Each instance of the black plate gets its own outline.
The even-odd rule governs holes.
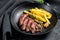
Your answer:
[[[50,30],[51,32],[51,28],[52,30],[55,26],[57,22],[57,15],[55,11],[51,8],[48,6],[44,4],[37,3],[35,2],[36,3],[27,2],[23,2],[22,4],[14,9],[11,15],[11,23],[14,28],[18,31],[25,34],[32,35],[41,35],[49,32]],[[52,14],[52,17],[50,21],[51,21],[51,25],[47,28],[42,30],[44,31],[32,34],[31,32],[26,33],[28,32],[25,31],[23,31],[19,28],[18,24],[18,21],[20,17],[23,13],[23,10],[28,10],[32,8],[36,8],[34,7],[42,8],[48,11]]]

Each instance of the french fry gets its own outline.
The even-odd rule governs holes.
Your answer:
[[[42,9],[39,10],[46,15],[49,20],[52,16],[52,14]]]
[[[41,21],[46,22],[46,20],[40,16],[36,16],[36,19],[40,21],[41,19]]]
[[[45,29],[46,28],[50,25],[49,24],[47,21],[44,25]]]
[[[48,23],[50,24],[50,22],[47,18],[45,14],[44,16],[45,18]]]

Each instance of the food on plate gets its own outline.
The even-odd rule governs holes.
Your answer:
[[[38,32],[42,32],[43,27],[48,28],[50,24],[51,24],[49,19],[51,19],[52,15],[51,13],[41,8],[36,8],[38,7],[34,8],[33,8],[28,11],[26,10],[23,11],[23,15],[20,17],[19,21],[19,25],[21,25],[21,29],[26,31],[27,32],[32,32],[33,33]]]
[[[36,23],[32,18],[29,17],[29,18],[27,14],[23,14],[22,18],[20,18],[20,20],[19,20],[20,22],[19,23],[21,25],[22,30],[26,30],[26,32],[28,32],[31,31],[33,33],[37,32],[37,29],[39,29],[38,31],[42,32],[42,28],[41,25],[39,23],[40,27],[38,26],[38,23]],[[24,22],[21,24],[22,21]],[[39,27],[36,29],[36,27]],[[25,17],[27,15],[27,17]],[[24,21],[23,18],[24,18]],[[25,17],[25,18],[24,17]]]
[[[37,18],[35,18],[39,21],[41,21],[46,23],[46,22],[48,23],[43,26],[45,27],[47,27],[51,24],[49,20],[50,18],[51,20],[52,14],[51,13],[41,8],[39,8],[35,7],[35,8],[30,9],[30,13],[34,15],[36,15]],[[45,26],[46,25],[48,24],[48,26]],[[36,19],[35,21],[37,22]],[[38,22],[40,23],[42,22]],[[41,20],[39,20],[39,19],[40,19]]]
[[[23,23],[23,27],[22,25],[23,29],[24,30],[25,30],[27,26],[28,22],[28,19],[26,18]]]
[[[39,16],[36,15],[29,12],[25,10],[24,11],[24,12],[32,16],[32,17],[37,19],[38,20],[42,20],[40,21],[46,22],[46,21],[43,17]]]
[[[21,26],[24,20],[28,15],[29,14],[24,14],[19,18],[21,18],[20,21]]]
[[[52,14],[45,10],[41,8],[39,10],[37,7],[33,9],[30,9],[30,11],[32,14],[36,14],[38,16],[42,16],[43,18],[43,15],[47,15],[46,16],[49,20],[52,16]]]
[[[45,29],[46,28],[50,25],[49,24],[47,21],[44,25]]]

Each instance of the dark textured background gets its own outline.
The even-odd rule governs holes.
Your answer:
[[[22,0],[20,1],[20,0],[0,0],[0,15],[1,17],[0,17],[0,29],[3,27],[1,26],[2,18],[3,18],[3,15],[2,14],[5,14],[7,12],[7,13],[10,13],[11,10],[16,7],[16,5],[18,5]],[[34,38],[34,40],[60,40],[60,20],[59,19],[54,29],[52,30],[52,32],[49,33],[48,35],[41,38],[42,37]],[[25,37],[23,37],[24,40],[29,40],[28,38]],[[8,22],[8,19],[3,20],[5,21],[6,24],[8,24],[8,23],[6,23],[6,22]],[[1,32],[2,30],[0,30],[0,35],[1,35],[2,32]],[[5,15],[5,18],[7,18],[7,15]],[[30,40],[33,40],[33,38],[30,38]],[[0,38],[3,36],[0,36]],[[5,27],[6,25],[4,25]],[[1,15],[2,15],[2,16]],[[22,39],[21,39],[22,40]]]

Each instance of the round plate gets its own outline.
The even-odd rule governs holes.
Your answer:
[[[38,3],[34,3],[26,2],[27,3],[23,3],[19,6],[14,9],[11,15],[11,23],[14,28],[18,31],[25,34],[32,35],[41,35],[47,33],[52,29],[54,28],[57,22],[57,17],[56,13],[53,9],[46,5]],[[19,28],[18,23],[20,17],[23,13],[24,10],[28,10],[32,8],[36,8],[34,7],[42,8],[51,13],[52,14],[52,18],[50,20],[51,23],[49,27],[47,28],[45,28],[41,31],[43,32],[38,32],[33,34],[30,32],[23,31]],[[21,27],[21,26],[20,25],[20,27]]]

